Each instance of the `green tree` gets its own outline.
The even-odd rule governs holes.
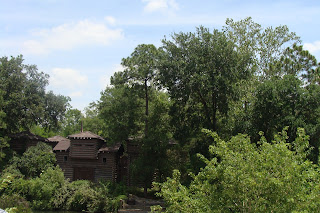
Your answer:
[[[169,141],[172,137],[169,124],[170,117],[169,117],[168,113],[170,105],[167,94],[159,92],[153,92],[152,100],[150,103],[150,112],[148,120],[149,120],[148,137],[141,138],[140,144],[139,157],[132,163],[134,163],[131,169],[134,180],[140,183],[144,183],[144,189],[150,188],[152,186],[152,182],[156,177],[158,181],[163,181],[168,174],[169,166],[169,161],[167,155],[167,150],[169,145]],[[146,197],[146,190],[145,195]]]
[[[99,117],[103,122],[105,127],[103,135],[108,138],[113,142],[123,141],[127,139],[132,136],[136,136],[142,133],[141,131],[143,127],[143,122],[141,114],[143,113],[143,103],[136,91],[131,88],[127,85],[122,85],[118,84],[114,87],[107,87],[101,94],[100,100],[98,102]]]
[[[216,131],[217,127],[218,114],[224,114],[228,113],[230,100],[235,99],[235,84],[241,80],[249,77],[248,63],[250,62],[250,55],[238,54],[235,50],[235,45],[227,39],[223,32],[214,30],[211,34],[207,28],[199,27],[196,33],[184,33],[174,34],[172,40],[164,40],[162,48],[164,53],[161,62],[160,74],[162,83],[168,90],[169,95],[174,101],[174,105],[179,111],[186,112],[185,117],[192,123],[196,123],[195,129],[207,128]]]
[[[94,133],[99,135],[104,136],[103,133],[105,128],[104,124],[102,120],[99,116],[99,113],[98,104],[94,102],[91,102],[88,107],[85,108],[84,117],[82,120],[83,120],[83,129],[87,131],[90,131]]]
[[[181,185],[179,178],[180,175],[178,171],[174,172],[173,178],[168,178],[167,182],[160,184],[161,188],[160,195],[164,198],[168,205],[166,212],[291,212],[306,211],[315,212],[320,208],[319,195],[319,168],[306,159],[309,149],[308,138],[305,134],[303,129],[298,129],[296,138],[292,146],[287,140],[286,130],[276,135],[273,141],[269,142],[262,136],[259,142],[259,146],[251,142],[249,136],[240,134],[227,141],[222,140],[216,133],[208,132],[214,139],[214,145],[210,146],[210,151],[214,157],[207,159],[200,155],[206,164],[206,167],[196,175],[192,175],[194,179],[188,187]]]
[[[62,123],[62,132],[65,137],[69,136],[70,135],[81,131],[81,122],[83,118],[83,116],[80,110],[76,109],[70,109],[66,112],[65,117]]]
[[[317,62],[316,58],[306,50],[304,50],[302,46],[294,44],[292,45],[294,46],[286,48],[286,49],[280,59],[276,62],[275,62],[274,66],[270,66],[269,68],[271,72],[277,72],[281,76],[288,74],[294,75],[299,77],[305,80],[309,83],[319,83],[320,71],[319,73],[320,66]]]
[[[12,158],[10,167],[14,169],[18,169],[21,173],[27,177],[32,177],[30,178],[38,177],[41,173],[49,168],[53,168],[56,163],[56,160],[55,155],[52,151],[52,147],[44,143],[40,142],[35,146],[32,146],[27,149],[20,158],[18,155]]]
[[[158,55],[158,51],[156,47],[152,44],[146,45],[147,44],[142,44],[137,46],[131,56],[123,59],[121,64],[126,68],[122,73],[122,75],[124,82],[132,86],[137,88],[139,90],[143,91],[144,98],[145,102],[145,122],[144,131],[145,137],[148,137],[148,132],[149,104],[150,88],[154,87],[156,80],[155,80]]]
[[[4,119],[6,115],[4,111],[0,108],[0,164],[2,161],[2,159],[6,157],[5,150],[5,148],[9,146],[8,142],[7,144],[8,139],[4,133],[6,128],[6,122],[5,124]],[[1,89],[0,90],[0,106],[4,104],[4,102],[2,96],[3,93]]]
[[[239,21],[236,21],[228,18],[226,21],[226,26],[223,27],[223,30],[230,40],[235,44],[237,48],[237,52],[244,53],[249,53],[253,56],[253,60],[251,64],[251,67],[256,74],[261,80],[268,79],[277,73],[276,72],[281,70],[273,70],[273,72],[268,68],[272,65],[277,61],[285,54],[286,48],[300,42],[300,38],[294,32],[290,32],[289,28],[286,25],[274,27],[268,27],[264,28],[259,24],[254,22],[251,17],[249,17]]]
[[[61,126],[60,126],[63,121],[64,120],[66,111],[70,108],[70,104],[68,103],[72,100],[70,98],[62,95],[56,95],[51,91],[49,91],[45,96],[45,100],[44,98],[45,103],[44,116],[42,124],[46,129],[56,131],[60,130]]]
[[[317,162],[318,156],[318,148],[320,144],[319,138],[320,132],[319,112],[320,100],[320,86],[312,84],[302,88],[303,83],[296,76],[290,75],[286,75],[282,77],[274,77],[259,84],[255,92],[255,100],[252,104],[251,116],[252,120],[251,132],[246,132],[256,139],[254,132],[261,131],[265,132],[266,138],[271,141],[272,136],[281,130],[282,126],[289,126],[288,133],[291,142],[295,137],[295,133],[298,127],[303,127],[311,138],[310,143],[314,149],[311,158],[314,162]]]
[[[1,104],[0,109],[7,115],[2,118],[4,123],[6,124],[6,129],[1,129],[2,133],[8,135],[8,133],[12,133],[24,129],[28,130],[35,125],[41,125],[48,128],[56,128],[59,120],[63,117],[66,108],[69,100],[69,98],[60,95],[56,96],[52,92],[46,93],[45,89],[48,84],[48,80],[49,76],[42,72],[38,72],[36,65],[25,65],[23,62],[23,58],[20,54],[20,56],[8,58],[4,57],[0,58],[0,90],[3,91],[2,96],[3,104]]]

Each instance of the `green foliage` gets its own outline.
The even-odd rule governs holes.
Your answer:
[[[4,112],[7,115],[2,119],[6,126],[5,132],[2,128],[0,134],[16,132],[22,129],[29,129],[34,125],[40,124],[48,128],[56,128],[59,120],[61,120],[68,105],[69,98],[60,95],[56,96],[52,92],[46,93],[45,89],[48,83],[48,75],[38,71],[37,67],[34,65],[27,65],[23,64],[23,59],[21,55],[20,56],[8,58],[4,57],[0,58],[0,92],[0,99],[3,103],[0,108],[0,113]]]
[[[135,91],[126,85],[118,85],[115,87],[107,88],[101,93],[101,97],[99,103],[98,101],[99,115],[100,119],[102,120],[106,128],[104,136],[115,142],[120,141],[126,140],[130,136],[141,134],[142,125],[143,121],[141,117],[143,104],[138,95]]]
[[[64,178],[64,174],[63,173],[59,167],[55,167],[57,168],[49,168],[44,171],[40,176],[35,178],[28,181],[29,185],[28,195],[27,196],[31,203],[33,209],[44,210],[49,210],[53,209],[55,200],[56,199],[55,195],[57,192],[66,182]]]
[[[140,154],[137,160],[133,162],[131,169],[132,175],[136,181],[145,183],[146,187],[150,187],[156,171],[159,181],[163,180],[168,174],[169,161],[168,160],[166,150],[168,149],[169,141],[171,137],[170,133],[169,120],[170,119],[168,113],[169,108],[169,104],[167,95],[159,92],[156,92],[157,96],[153,96],[150,105],[150,112],[148,120],[149,124],[148,133],[148,137],[143,138],[139,141],[140,145]]]
[[[9,213],[30,213],[32,212],[30,206],[29,208],[29,204],[24,198],[17,194],[12,194],[14,195],[4,195],[0,196],[0,209],[4,209]]]
[[[202,171],[196,175],[192,175],[193,180],[189,187],[181,185],[180,180],[180,173],[175,171],[172,178],[168,178],[167,182],[161,184],[161,191],[159,194],[165,199],[168,204],[167,212],[269,212],[282,212],[305,211],[315,212],[320,208],[319,195],[319,176],[320,178],[319,168],[306,159],[309,148],[308,136],[306,136],[303,129],[299,129],[293,147],[287,141],[288,137],[285,130],[275,136],[274,140],[269,144],[263,135],[258,145],[251,143],[250,138],[246,135],[240,134],[232,138],[226,142],[219,138],[217,134],[209,131],[206,132],[214,138],[214,145],[210,146],[210,151],[214,157],[211,159],[207,159],[200,155],[206,164]]]
[[[199,132],[200,128],[207,128],[217,131],[217,121],[218,113],[225,114],[229,111],[229,102],[234,99],[235,85],[238,81],[250,77],[250,71],[248,67],[251,55],[249,54],[240,54],[235,51],[235,44],[229,41],[223,32],[215,30],[211,33],[207,28],[199,27],[196,33],[184,33],[174,34],[171,40],[163,40],[163,44],[162,48],[163,52],[160,64],[160,78],[161,82],[167,89],[170,97],[173,101],[172,113],[174,125],[181,133],[184,137],[189,133]]]
[[[86,211],[89,205],[93,199],[95,193],[93,189],[91,188],[90,181],[84,180],[79,180],[71,183],[71,189],[73,189],[73,191],[72,195],[68,200],[67,205],[67,209],[71,210],[82,211]]]
[[[251,120],[252,123],[251,132],[246,132],[254,138],[258,138],[252,132],[264,131],[267,139],[271,140],[272,136],[278,132],[284,126],[289,126],[288,133],[291,142],[293,141],[298,127],[303,127],[311,137],[310,144],[315,148],[312,153],[311,159],[315,162],[317,162],[320,130],[319,122],[320,90],[319,86],[312,84],[306,87],[302,87],[302,82],[296,77],[292,75],[286,75],[281,78],[279,77],[274,77],[270,80],[268,80],[258,85],[255,94],[255,99],[252,105]]]
[[[52,147],[44,143],[40,142],[35,146],[32,146],[27,149],[23,154],[21,157],[17,156],[13,157],[12,161],[11,162],[11,167],[18,169],[21,173],[27,177],[38,177],[41,173],[49,168],[51,168],[55,166],[56,160],[55,155],[52,151]]]
[[[4,133],[6,128],[6,124],[4,120],[5,120],[6,113],[3,111],[2,107],[0,107],[0,164],[2,161],[6,156],[5,152],[5,148],[9,146],[8,142],[7,144],[8,139]],[[0,106],[5,106],[4,105],[4,101],[2,95],[3,97],[4,92],[3,92],[0,87]]]
[[[91,102],[89,106],[85,108],[85,115],[83,119],[83,129],[86,131],[90,131],[96,134],[104,137],[105,135],[103,134],[105,129],[105,125],[103,121],[99,116],[98,104],[94,102]]]
[[[72,134],[79,132],[81,129],[81,121],[83,117],[83,116],[80,110],[76,109],[70,109],[66,112],[65,117],[65,118],[62,123],[63,135],[64,136],[66,137]]]
[[[290,32],[286,25],[274,27],[268,27],[264,28],[259,24],[254,22],[251,17],[249,17],[239,21],[235,21],[229,18],[226,21],[226,25],[223,30],[230,40],[235,44],[237,48],[237,52],[241,53],[250,54],[253,56],[253,60],[250,66],[252,70],[258,75],[260,79],[268,79],[273,76],[279,74],[281,70],[269,70],[270,65],[272,65],[282,57],[287,47],[300,42],[300,38],[293,32]]]

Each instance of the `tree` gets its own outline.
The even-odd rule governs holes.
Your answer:
[[[286,48],[290,46],[300,42],[300,38],[293,32],[290,32],[288,27],[286,25],[275,27],[276,28],[270,27],[264,28],[259,24],[254,22],[251,17],[249,17],[239,21],[236,21],[228,18],[226,21],[226,26],[223,27],[223,30],[228,37],[228,39],[235,43],[237,48],[237,52],[244,53],[249,53],[253,56],[253,60],[250,67],[254,70],[256,75],[259,76],[260,80],[266,79],[270,79],[275,73],[270,71],[269,66],[272,65],[281,58],[284,54]],[[281,71],[279,70],[272,70],[275,71]]]
[[[143,113],[143,103],[136,91],[131,88],[127,85],[121,85],[119,84],[114,87],[108,87],[101,93],[101,97],[98,103],[99,114],[99,118],[103,121],[105,127],[104,134],[110,141],[115,142],[123,141],[127,139],[132,136],[141,135],[143,127],[143,116],[141,116]]]
[[[274,77],[259,84],[255,92],[255,100],[252,104],[252,121],[251,119],[252,124],[251,129],[253,132],[248,132],[254,139],[258,138],[252,133],[254,132],[261,131],[265,132],[266,137],[269,141],[275,134],[281,130],[282,126],[289,126],[288,133],[290,141],[293,141],[295,137],[295,133],[299,127],[303,127],[310,136],[311,138],[310,143],[314,149],[311,158],[314,162],[317,162],[318,156],[319,139],[320,131],[319,121],[320,91],[320,86],[312,84],[306,87],[302,87],[303,83],[298,77],[291,75],[286,75],[282,77]]]
[[[172,178],[168,178],[166,183],[160,184],[162,190],[159,194],[164,198],[168,205],[166,209],[167,212],[274,212],[317,211],[320,207],[319,197],[320,175],[318,166],[314,165],[306,158],[309,151],[308,136],[306,136],[303,129],[298,129],[297,136],[292,145],[287,142],[287,136],[285,130],[275,136],[274,140],[269,142],[262,136],[257,147],[256,143],[251,143],[250,138],[246,135],[240,134],[231,138],[229,141],[225,141],[218,137],[217,133],[207,132],[214,138],[214,142],[210,149],[213,158],[207,159],[200,155],[206,164],[202,171],[195,175],[192,175],[193,179],[189,187],[181,185],[179,178],[179,172],[175,171]]]
[[[85,108],[85,111],[83,121],[83,129],[87,131],[90,131],[98,135],[104,136],[103,133],[105,128],[104,124],[102,120],[99,116],[99,113],[98,104],[94,102],[91,102],[88,107]]]
[[[17,169],[24,175],[29,178],[31,178],[38,177],[41,173],[49,168],[53,168],[56,162],[55,154],[52,151],[52,147],[44,143],[40,142],[35,146],[31,146],[25,151],[21,157],[17,156],[16,156],[12,159],[10,165],[12,168],[9,169]]]
[[[270,72],[276,73],[280,76],[284,75],[289,74],[296,76],[304,80],[309,83],[319,83],[320,71],[319,73],[320,66],[317,62],[315,56],[311,55],[308,51],[303,49],[303,46],[293,44],[293,46],[286,48],[283,54],[279,60],[274,63],[274,65],[269,66]]]
[[[7,143],[8,139],[4,134],[6,127],[6,123],[5,125],[4,119],[6,115],[4,111],[0,108],[0,164],[2,160],[2,159],[6,157],[6,155],[4,149],[10,145]],[[2,96],[3,92],[0,88],[0,106],[5,104],[4,103]]]
[[[142,90],[144,94],[145,106],[145,122],[144,131],[145,137],[148,137],[148,129],[149,105],[150,87],[154,86],[155,82],[156,68],[158,55],[158,51],[156,47],[152,44],[146,45],[147,44],[142,44],[137,46],[131,56],[126,58],[122,59],[122,64],[125,68],[122,75],[126,83]]]
[[[62,125],[62,132],[65,137],[70,135],[81,131],[81,121],[83,117],[83,116],[80,110],[76,109],[69,109],[66,113]]]
[[[168,174],[169,162],[167,155],[167,150],[169,146],[169,140],[172,138],[169,123],[169,117],[168,113],[170,105],[167,94],[160,92],[153,92],[152,101],[150,104],[150,112],[148,120],[149,120],[148,137],[141,138],[140,144],[139,157],[135,160],[131,170],[133,174],[131,174],[138,183],[144,183],[145,190],[151,187],[155,177],[158,181],[162,182]]]
[[[0,58],[0,90],[3,91],[2,95],[3,105],[0,106],[1,110],[7,115],[3,119],[3,121],[6,125],[6,130],[2,129],[3,134],[13,133],[24,129],[28,130],[35,125],[41,125],[50,128],[57,128],[58,120],[61,120],[68,104],[69,98],[60,95],[56,96],[52,92],[46,93],[45,89],[48,83],[48,75],[38,71],[37,67],[34,65],[27,65],[23,64],[23,59],[21,55],[17,57],[12,57],[9,59],[5,57]]]
[[[61,127],[60,128],[61,123],[65,117],[65,113],[70,106],[69,102],[72,100],[68,97],[61,95],[56,95],[51,91],[49,91],[49,92],[45,94],[45,97],[44,102],[45,100],[44,118],[42,124],[45,128],[50,130],[54,130],[56,131],[60,129]]]
[[[161,83],[166,87],[170,96],[174,102],[172,110],[179,116],[185,116],[185,118],[178,118],[179,121],[184,120],[179,125],[195,123],[195,127],[190,127],[197,131],[202,128],[207,128],[215,131],[218,129],[217,122],[219,114],[225,115],[228,112],[230,100],[236,98],[234,89],[237,82],[250,76],[250,71],[247,66],[250,61],[250,55],[246,54],[240,54],[236,52],[234,43],[230,42],[223,32],[214,30],[211,34],[207,28],[199,27],[196,33],[181,33],[173,35],[172,40],[163,40],[163,53],[160,68]]]

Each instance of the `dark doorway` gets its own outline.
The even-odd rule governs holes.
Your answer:
[[[125,155],[121,156],[118,164],[118,176],[117,181],[119,182],[121,181],[125,183],[127,182],[128,168],[128,160],[127,156],[123,156]]]

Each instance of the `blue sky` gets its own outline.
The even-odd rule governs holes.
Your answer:
[[[219,28],[224,25],[226,18],[232,18],[238,20],[251,16],[254,21],[265,27],[272,26],[287,25],[291,31],[295,32],[301,37],[302,43],[320,62],[320,0],[286,1],[274,1],[228,0],[224,1],[208,0],[191,1],[187,0],[52,0],[0,0],[0,56],[16,56],[22,53],[26,64],[36,64],[39,70],[50,75],[50,84],[47,90],[52,90],[56,93],[71,97],[73,107],[82,110],[91,102],[100,99],[100,93],[109,83],[109,79],[114,72],[122,69],[120,65],[122,58],[129,56],[136,46],[143,43],[159,46],[163,38],[175,32],[187,32],[194,31],[196,27],[202,25],[211,29]]]

